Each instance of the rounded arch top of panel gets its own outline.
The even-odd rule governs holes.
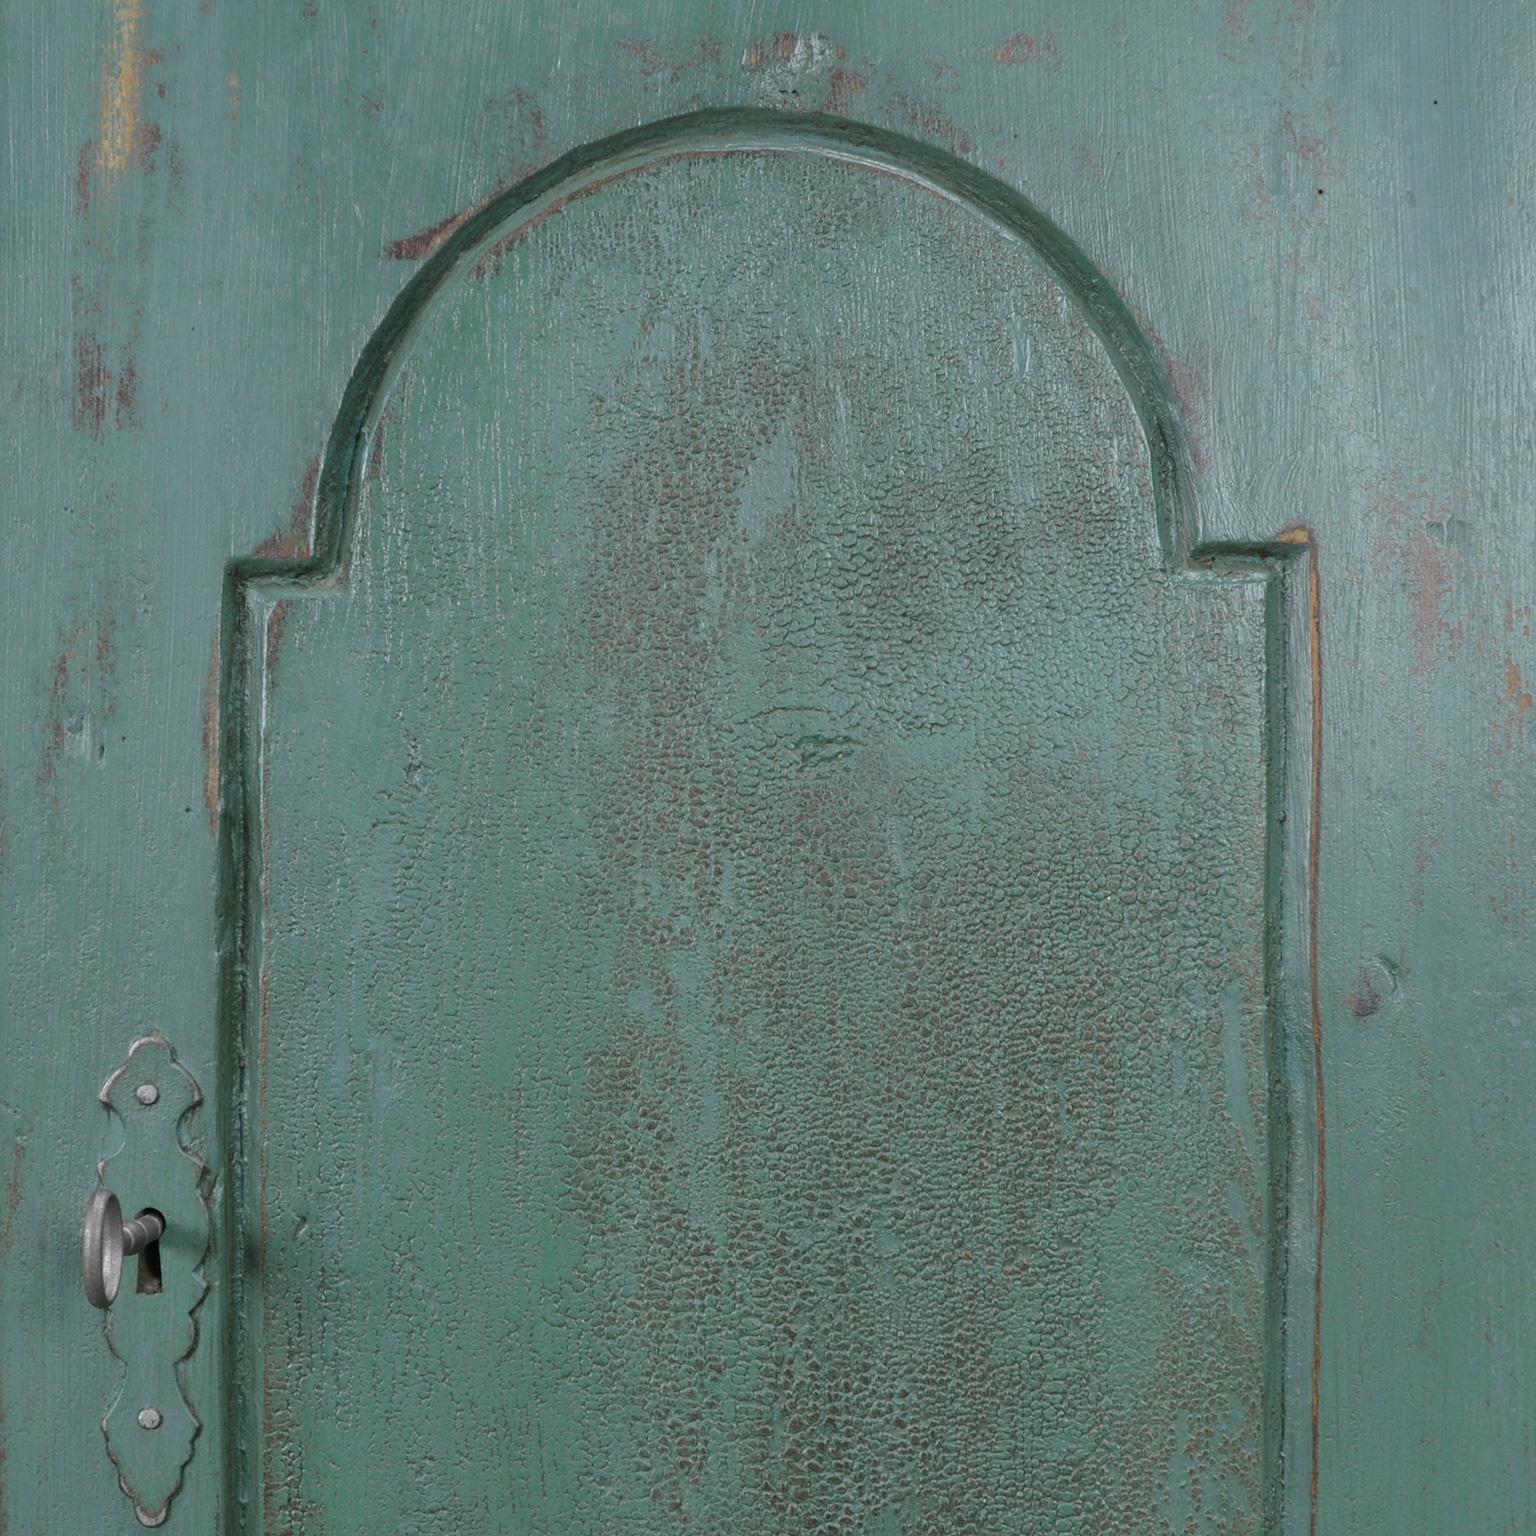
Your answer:
[[[1118,299],[1061,232],[1002,184],[934,149],[851,126],[742,113],[676,124],[565,161],[483,209],[408,287],[365,355],[337,425],[322,482],[317,551],[359,576],[408,563],[416,591],[461,581],[485,544],[502,542],[513,523],[555,519],[566,543],[599,541],[627,516],[631,545],[640,526],[700,548],[794,524],[801,540],[900,551],[903,564],[962,575],[962,585],[1006,604],[1008,588],[1067,581],[1087,608],[1122,604],[1124,583],[1146,580],[1185,550],[1181,437],[1154,354]],[[913,569],[896,580],[932,582]]]

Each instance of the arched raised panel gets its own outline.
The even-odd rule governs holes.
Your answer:
[[[1275,1511],[1281,1155],[1270,1019],[1277,577],[1261,563],[1187,566],[1178,432],[1144,342],[1071,246],[1006,190],[928,150],[815,122],[742,114],[658,129],[574,159],[480,214],[413,284],[360,365],[323,476],[315,561],[238,567],[226,705],[235,933],[232,1023],[248,1046],[243,1220],[255,1249],[239,1356],[252,1384],[248,1479],[269,1532],[383,1532],[1259,1532]]]

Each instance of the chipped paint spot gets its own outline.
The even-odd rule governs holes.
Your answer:
[[[87,141],[78,152],[75,182],[75,211],[77,217],[83,218],[89,214],[91,197],[91,179],[94,162],[95,146],[94,141]]]
[[[1507,747],[1512,748],[1524,739],[1525,715],[1530,711],[1533,701],[1532,694],[1525,686],[1520,665],[1512,658],[1505,658],[1506,672],[1505,701],[1509,707],[1505,731]]]
[[[119,429],[136,427],[139,423],[137,364],[131,353],[124,356],[115,372],[107,365],[105,349],[97,336],[87,331],[75,335],[71,420],[74,429],[100,436],[110,420]]]
[[[115,394],[116,411],[115,416],[116,424],[119,428],[136,426],[138,422],[137,389],[137,365],[130,355],[124,361],[118,375]]]
[[[276,666],[287,621],[291,607],[291,600],[285,599],[274,604],[268,616],[266,626],[264,655],[268,687],[275,679]]]
[[[1508,667],[1508,677],[1503,696],[1523,715],[1531,706],[1531,696],[1525,690],[1525,685],[1521,678],[1521,671],[1512,659]]]
[[[143,20],[141,0],[112,0],[114,36],[103,67],[99,132],[95,153],[95,172],[104,181],[124,173],[140,153],[140,112],[147,57],[141,45]]]
[[[1309,119],[1298,119],[1289,111],[1281,117],[1281,135],[1284,148],[1297,164],[1296,179],[1310,221],[1321,217],[1322,206],[1313,201],[1326,192],[1330,183],[1341,175],[1342,165],[1333,147],[1338,130],[1332,105],[1325,105],[1322,129]]]
[[[143,47],[145,16],[142,0],[111,0],[112,27],[102,62],[96,136],[81,146],[76,157],[73,184],[75,215],[88,219],[98,194],[110,190],[128,171],[154,174],[164,137],[159,122],[144,118],[142,104],[149,70],[163,62],[160,52]],[[122,303],[106,304],[100,292],[88,296],[81,275],[71,279],[75,323],[69,415],[72,427],[97,437],[110,427],[129,429],[140,425],[140,375],[133,349],[139,332],[136,308],[129,327],[113,326],[112,319],[125,313]],[[109,251],[131,232],[120,218],[86,243]],[[145,239],[143,220],[139,220],[139,240]],[[173,170],[179,170],[172,147]]]
[[[1409,675],[1422,678],[1431,674],[1443,661],[1456,657],[1466,637],[1463,622],[1448,615],[1461,553],[1457,543],[1462,525],[1449,502],[1394,487],[1376,494],[1372,508],[1384,524],[1374,546],[1373,559],[1378,575],[1396,575],[1409,598],[1413,656]]]
[[[948,149],[957,156],[969,156],[973,151],[973,143],[970,136],[957,127],[949,118],[936,109],[904,94],[898,94],[892,100],[891,113],[922,137]]]
[[[1368,959],[1360,965],[1356,982],[1346,995],[1346,1005],[1355,1018],[1360,1021],[1376,1016],[1398,991],[1398,976],[1402,967],[1385,957],[1377,956]]]
[[[822,110],[833,113],[844,114],[849,111],[855,98],[867,89],[868,81],[864,75],[843,67],[836,67],[832,71]]]
[[[384,248],[385,257],[392,260],[423,260],[432,255],[446,243],[468,220],[481,211],[504,189],[499,186],[494,191],[478,201],[440,220],[431,226],[414,234],[388,243]]]
[[[1362,965],[1357,983],[1346,996],[1346,1005],[1355,1018],[1362,1021],[1375,1015],[1381,1008],[1383,999],[1374,984],[1366,967]]]
[[[1041,63],[1051,67],[1059,67],[1061,60],[1054,32],[1045,32],[1038,35],[1021,33],[1015,34],[996,47],[993,57],[997,63],[1013,66]]]
[[[46,790],[57,781],[60,759],[67,756],[96,762],[106,752],[100,724],[115,711],[105,694],[105,686],[114,670],[115,617],[109,613],[101,618],[80,623],[68,636],[53,666],[45,717],[43,753],[36,781],[39,791]]]
[[[74,339],[74,382],[71,421],[75,428],[99,435],[105,424],[111,378],[105,364],[103,348],[95,336],[80,333]]]
[[[155,157],[161,144],[162,132],[159,123],[152,120],[145,120],[140,123],[135,138],[136,157],[139,168],[144,174],[152,174],[155,169]]]
[[[621,53],[638,63],[641,76],[647,80],[664,78],[670,83],[676,83],[683,75],[718,63],[721,56],[721,44],[714,36],[697,38],[690,47],[678,53],[668,53],[653,42],[641,39],[628,39],[619,44]]]
[[[808,34],[784,32],[769,40],[754,40],[742,51],[742,69],[756,77],[756,89],[760,101],[774,105],[814,104],[819,96],[824,100],[834,89],[834,80],[847,56],[847,48],[820,33]]]
[[[255,555],[270,559],[303,559],[312,554],[313,512],[322,458],[318,453],[310,461],[304,474],[300,496],[292,506],[288,524],[282,531],[272,534],[257,547]]]
[[[238,124],[241,112],[241,87],[238,75],[235,71],[231,71],[227,77],[228,107],[229,121],[233,124]]]
[[[1532,695],[1524,689],[1520,668],[1511,658],[1507,663],[1507,677],[1506,698],[1522,716],[1532,707]]]
[[[19,1137],[13,1141],[12,1163],[6,1182],[6,1202],[4,1223],[0,1228],[0,1246],[9,1249],[14,1232],[23,1194],[23,1176],[25,1153],[25,1141]]]

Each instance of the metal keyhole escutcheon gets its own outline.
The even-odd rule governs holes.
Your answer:
[[[120,1202],[115,1194],[103,1187],[93,1192],[86,1208],[82,1236],[83,1279],[86,1295],[91,1304],[102,1309],[109,1308],[119,1293],[123,1258],[138,1253],[164,1235],[165,1223],[157,1213],[149,1212],[124,1223]]]
[[[201,1158],[200,1088],[163,1035],[153,1031],[134,1039],[127,1055],[106,1079],[98,1096],[110,1128],[114,1149],[97,1163],[97,1181],[86,1208],[81,1241],[85,1297],[102,1312],[104,1340],[116,1364],[117,1379],[101,1422],[107,1455],[140,1525],[153,1530],[166,1524],[202,1427],[181,1378],[182,1366],[197,1345],[197,1312],[208,1289],[204,1269],[209,1244],[208,1171]],[[124,1258],[140,1254],[137,1281],[121,1294]]]

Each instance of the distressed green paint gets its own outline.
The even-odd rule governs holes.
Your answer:
[[[234,955],[253,1071],[245,1225],[265,1257],[234,1372],[255,1383],[241,1486],[259,1487],[266,1530],[662,1530],[695,1520],[742,1529],[1264,1529],[1267,1437],[1279,1435],[1278,1309],[1265,977],[1272,759],[1266,679],[1271,571],[1184,574],[1161,559],[1180,539],[1177,437],[1134,329],[1059,236],[1001,187],[911,143],[752,114],[692,120],[576,158],[467,226],[386,323],[320,481],[318,590],[259,562],[232,592],[254,615],[231,652],[232,849],[251,907]]]
[[[1525,1108],[1536,1086],[1523,1010],[1530,994],[1529,545],[1521,496],[1527,460],[1510,426],[1527,412],[1529,204],[1518,183],[1533,110],[1530,30],[1523,5],[1395,6],[1389,20],[1333,2],[805,10],[683,2],[645,9],[327,5],[246,8],[74,0],[6,13],[6,265],[0,355],[15,452],[5,458],[4,735],[0,740],[0,1017],[11,1065],[0,1093],[0,1529],[31,1533],[138,1530],[114,1482],[98,1429],[117,1369],[78,1287],[77,1221],[102,1145],[98,1086],[129,1038],[163,1027],[204,1086],[218,1081],[217,843],[207,806],[210,681],[230,558],[304,547],[308,478],[358,358],[439,224],[576,145],[692,107],[818,107],[921,138],[1021,190],[1075,238],[1161,348],[1196,468],[1190,545],[1261,549],[1298,518],[1315,529],[1328,606],[1316,987],[1330,1133],[1315,1504],[1306,1460],[1310,1362],[1288,1386],[1287,1458],[1305,1494],[1296,1519],[1326,1533],[1531,1529],[1532,1147]],[[210,1414],[173,1520],[192,1531],[233,1528],[218,1491],[231,1436]],[[1268,622],[1269,678],[1306,676],[1295,603]],[[1310,1190],[1297,1188],[1288,1237],[1292,1293],[1309,1289]],[[1306,1022],[1295,944],[1274,951],[1285,1030]],[[221,1401],[220,1355],[204,1346],[185,1371],[194,1403]],[[1306,894],[1306,871],[1274,867],[1270,909],[1285,923]],[[217,1275],[206,1321],[227,1316]]]

